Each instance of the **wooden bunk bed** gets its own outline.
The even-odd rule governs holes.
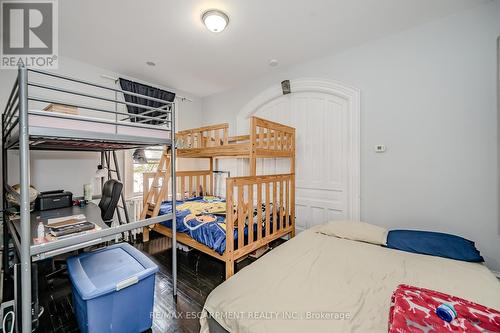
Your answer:
[[[289,234],[292,238],[295,234],[295,129],[281,124],[252,116],[250,120],[250,135],[228,137],[229,124],[209,126],[183,131],[177,133],[177,158],[208,158],[210,162],[209,170],[193,171],[176,171],[177,199],[184,200],[202,195],[206,196],[215,194],[213,172],[214,159],[220,157],[249,158],[250,176],[226,178],[225,249],[222,254],[199,242],[186,233],[177,232],[177,241],[208,254],[226,263],[226,279],[233,275],[235,261],[265,246],[272,241]],[[159,214],[162,202],[170,198],[169,187],[170,158],[168,150],[164,150],[157,172],[145,173],[143,182],[144,206],[141,218],[154,217]],[[256,161],[261,158],[288,158],[290,162],[290,174],[263,175],[256,175]],[[149,231],[153,230],[171,238],[173,229],[161,224],[157,224],[144,229],[143,237],[146,242],[149,238]]]

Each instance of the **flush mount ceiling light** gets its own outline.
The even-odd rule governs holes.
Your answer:
[[[205,25],[209,31],[216,33],[219,33],[223,31],[226,27],[229,21],[229,19],[227,15],[221,11],[219,10],[210,10],[205,12],[204,12],[202,16],[202,20]]]

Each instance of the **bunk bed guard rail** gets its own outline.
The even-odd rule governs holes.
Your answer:
[[[29,115],[34,112],[30,109],[31,103],[46,104],[53,104],[85,110],[89,117],[79,117],[77,121],[105,124],[114,124],[118,133],[118,126],[137,128],[148,128],[167,132],[171,132],[174,107],[174,102],[99,84],[51,72],[21,67],[21,70],[26,70],[26,81],[22,83],[27,86],[26,96],[29,104],[26,111]],[[15,128],[19,125],[20,113],[20,84],[18,75],[13,85],[2,116],[2,131],[4,140],[9,138]],[[119,105],[143,111],[132,116],[129,112],[120,110]],[[67,114],[47,112],[52,118],[68,118]],[[125,96],[133,97],[137,99],[150,102],[143,104],[131,102]],[[66,86],[76,87],[71,89]],[[35,109],[42,109],[40,106]],[[144,104],[156,105],[150,106]]]

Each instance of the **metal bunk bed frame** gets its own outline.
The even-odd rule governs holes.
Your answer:
[[[175,161],[175,107],[174,103],[135,93],[129,92],[58,74],[27,68],[21,65],[18,69],[18,74],[2,117],[2,143],[4,198],[4,209],[8,206],[5,197],[5,185],[8,181],[7,158],[7,151],[11,149],[19,149],[20,171],[20,216],[21,228],[20,237],[16,239],[16,235],[11,233],[14,244],[18,251],[21,268],[21,304],[22,332],[32,332],[31,260],[34,256],[53,253],[64,248],[71,249],[83,244],[96,244],[111,236],[171,219],[175,229],[176,219],[175,196],[173,196],[173,213],[166,215],[137,221],[66,238],[41,245],[31,245],[32,240],[30,218],[29,188],[30,184],[30,150],[75,150],[108,152],[112,151],[157,145],[164,145],[172,147],[172,156]],[[64,104],[84,109],[103,113],[114,114],[116,129],[115,133],[105,133],[30,126],[29,121],[29,101]],[[52,98],[32,96],[28,90],[29,86],[48,90],[103,101],[146,109],[143,113],[134,115],[118,111],[116,107],[114,111],[101,108],[57,101]],[[69,81],[91,87],[115,92],[115,99],[40,83],[29,80],[29,71],[44,76],[49,76],[63,82]],[[118,126],[147,127],[143,122],[150,120],[161,121],[166,135],[170,133],[170,138],[157,138],[128,135],[118,133]],[[165,104],[163,107],[155,108],[117,99],[117,93],[133,96]],[[172,240],[172,260],[173,294],[177,296],[176,237],[175,231]],[[147,116],[152,112],[161,112],[159,117]],[[172,193],[176,193],[176,182],[172,180]],[[175,165],[173,163],[171,176],[175,179]],[[4,233],[8,231],[6,227],[7,221],[4,213]],[[135,122],[122,122],[131,117],[135,118]],[[49,113],[53,117],[65,117],[64,115]],[[89,118],[89,122],[100,122],[100,120]],[[5,248],[3,256],[8,255]],[[122,116],[127,118],[118,120]]]

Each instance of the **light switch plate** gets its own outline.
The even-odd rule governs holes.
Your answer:
[[[386,151],[386,146],[384,145],[376,145],[375,148],[375,152],[380,153],[382,153]]]

